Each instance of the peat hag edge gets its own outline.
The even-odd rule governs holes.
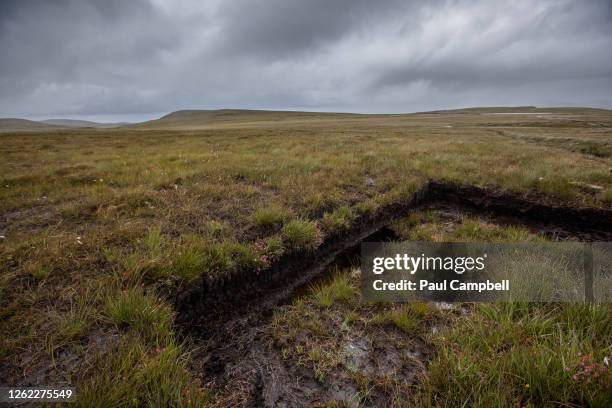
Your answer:
[[[326,238],[316,251],[292,252],[281,257],[269,268],[258,273],[254,271],[241,271],[216,279],[204,278],[190,289],[179,294],[175,300],[177,315],[177,325],[184,331],[199,336],[205,336],[233,316],[242,316],[247,313],[262,313],[291,298],[296,288],[302,287],[323,271],[339,254],[368,240],[379,240],[387,225],[421,207],[435,205],[452,206],[466,211],[499,218],[508,223],[526,225],[543,231],[562,232],[565,237],[583,241],[612,241],[612,210],[589,207],[573,207],[565,205],[553,205],[502,191],[444,182],[430,181],[412,195],[408,200],[383,206],[376,214],[366,214],[357,219],[349,229]]]

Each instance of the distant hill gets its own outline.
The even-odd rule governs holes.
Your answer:
[[[342,117],[358,117],[363,116],[358,114],[344,113],[339,113],[287,111],[248,110],[239,109],[222,109],[218,110],[182,110],[173,112],[158,119],[132,125],[136,127],[159,128],[194,128],[216,126],[223,126],[227,124],[250,124],[276,122],[284,122],[299,121],[313,119],[336,119]]]
[[[130,124],[125,122],[117,123],[103,123],[83,120],[61,119],[50,119],[48,120],[40,121],[43,123],[65,127],[85,127],[104,128],[124,126]]]
[[[32,131],[83,128],[110,128],[123,127],[127,129],[154,130],[176,130],[230,128],[242,128],[277,125],[297,127],[311,125],[323,125],[327,126],[336,121],[344,120],[355,121],[375,121],[382,125],[400,121],[408,125],[423,124],[423,120],[442,120],[438,115],[466,115],[462,117],[471,120],[483,114],[486,120],[507,115],[506,118],[531,115],[535,118],[543,120],[564,118],[570,120],[572,115],[585,114],[599,116],[607,116],[612,114],[612,110],[593,108],[514,106],[516,107],[477,107],[398,114],[368,114],[321,112],[257,110],[239,109],[197,110],[181,110],[170,113],[157,119],[139,123],[102,123],[82,120],[62,119],[51,119],[43,121],[36,121],[14,118],[0,119],[0,131]]]
[[[16,118],[0,118],[0,131],[13,131],[36,130],[44,130],[61,129],[61,126],[40,122]]]
[[[474,107],[453,109],[418,112],[424,114],[435,114],[464,113],[502,113],[525,112],[534,112],[538,109],[534,106],[517,106],[513,107]]]
[[[450,114],[454,113],[483,114],[498,113],[503,114],[516,113],[514,114],[527,113],[539,114],[544,113],[569,113],[592,112],[610,112],[609,110],[596,108],[574,107],[546,107],[524,106],[515,106],[513,107],[475,107],[455,109],[442,110],[426,111],[417,113],[424,114]]]
[[[53,119],[41,121],[36,121],[17,118],[0,118],[0,131],[14,131],[55,130],[64,128],[110,128],[128,125],[130,123],[102,123],[82,120],[60,119]]]

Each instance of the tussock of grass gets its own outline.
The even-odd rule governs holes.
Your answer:
[[[345,275],[338,275],[331,280],[331,282],[323,284],[313,289],[313,296],[317,304],[325,308],[331,307],[336,300],[346,301],[351,299],[355,295],[355,291],[348,279]]]
[[[175,255],[166,274],[176,276],[188,281],[205,274],[209,276],[220,276],[242,270],[255,270],[263,267],[263,261],[253,246],[230,241],[226,241],[219,243],[208,243],[196,236],[185,237],[184,243],[177,248]]]
[[[414,316],[418,318],[426,318],[435,315],[437,311],[428,303],[418,301],[414,301],[406,305],[405,307],[409,308],[410,313]]]
[[[118,264],[116,268],[116,271],[123,282],[128,285],[136,285],[141,283],[145,280],[149,278],[153,279],[159,275],[161,266],[159,257],[149,253],[136,250],[134,253],[111,255],[106,259],[114,259],[114,256],[118,256]]]
[[[253,246],[230,241],[226,241],[215,247],[216,251],[223,256],[226,256],[229,260],[226,266],[229,265],[228,269],[235,271],[239,270],[248,271],[252,271],[261,267],[262,265],[259,255]]]
[[[261,252],[271,261],[278,258],[284,254],[285,248],[282,238],[279,236],[274,236],[267,239],[261,249]]]
[[[282,233],[289,247],[295,250],[315,250],[320,244],[322,239],[321,234],[316,223],[311,221],[303,220],[294,220],[287,223],[283,228]]]
[[[180,347],[172,342],[151,352],[135,339],[127,337],[120,342],[112,352],[99,355],[94,362],[96,369],[89,380],[80,387],[76,406],[105,408],[110,407],[195,407],[206,406],[209,398],[192,380],[187,369],[187,355],[182,352]]]
[[[273,204],[268,206],[259,208],[254,212],[253,216],[253,220],[256,225],[263,227],[273,227],[282,225],[282,223],[288,219],[290,215],[288,211],[284,208],[277,204]]]
[[[92,325],[91,316],[93,311],[91,307],[81,308],[73,308],[65,315],[55,317],[60,321],[58,333],[59,338],[65,341],[71,341],[82,337]]]
[[[402,305],[401,306],[393,309],[384,311],[375,315],[370,322],[373,324],[392,324],[401,330],[407,333],[414,333],[414,332],[418,326],[418,322],[417,317],[408,306]]]
[[[553,195],[563,200],[568,200],[572,198],[575,194],[575,188],[570,184],[568,179],[561,177],[557,175],[550,175],[539,180],[533,187],[538,191],[546,195]]]
[[[197,246],[191,244],[187,244],[179,248],[173,258],[167,273],[169,275],[177,276],[187,281],[190,281],[204,273],[205,268],[207,265],[207,260],[212,263],[211,259],[206,257],[203,250]]]
[[[163,240],[160,227],[153,227],[149,229],[146,235],[143,239],[142,242],[144,246],[148,253],[154,257],[159,256],[163,245]]]
[[[123,291],[119,294],[108,299],[106,303],[106,316],[119,328],[127,328],[136,332],[145,339],[156,343],[165,342],[170,334],[172,323],[172,311],[170,307],[160,302],[154,296],[143,293],[142,289],[137,287]]]
[[[342,206],[331,213],[325,213],[322,220],[322,228],[328,233],[330,233],[347,229],[351,224],[355,217],[353,210],[347,206]]]

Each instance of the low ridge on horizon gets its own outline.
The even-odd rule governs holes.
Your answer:
[[[396,117],[427,114],[480,114],[503,113],[565,113],[590,111],[601,112],[612,112],[610,109],[590,107],[539,107],[530,105],[520,106],[469,107],[461,108],[400,113],[370,113],[305,111],[291,110],[243,109],[226,108],[218,109],[180,109],[163,115],[158,118],[139,122],[99,122],[75,119],[64,119],[60,118],[43,120],[32,120],[20,118],[0,118],[0,130],[5,131],[34,130],[55,130],[75,128],[118,128],[122,127],[135,128],[149,128],[181,126],[193,126],[200,127],[213,124],[229,123],[233,120],[239,120],[247,122],[258,122],[290,120],[296,120],[329,118],[376,117]]]

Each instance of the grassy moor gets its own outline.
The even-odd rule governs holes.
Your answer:
[[[100,128],[95,124],[1,120],[0,132],[0,385],[73,384],[79,393],[75,406],[91,407],[186,406],[584,406],[603,407],[612,405],[610,304],[439,304],[433,303],[375,304],[362,301],[359,291],[359,268],[350,256],[342,264],[319,261],[347,242],[365,238],[355,233],[384,224],[386,232],[399,239],[440,242],[535,242],[565,240],[604,240],[609,237],[612,208],[612,111],[603,109],[518,107],[514,108],[482,108],[386,115],[235,110],[179,111],[149,122]],[[411,201],[430,182],[477,189],[485,194],[476,206],[444,205],[410,208]],[[598,214],[587,231],[578,226],[579,219],[556,220],[557,229],[522,215],[515,202],[533,203],[547,208],[578,209]],[[500,195],[508,198],[506,217],[477,209]],[[322,278],[305,279],[315,268],[323,268]],[[294,265],[312,259],[303,272]]]

